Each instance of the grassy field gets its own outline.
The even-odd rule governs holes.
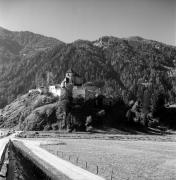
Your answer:
[[[68,160],[75,164],[84,168],[107,179],[114,179],[145,180],[172,180],[176,179],[176,136],[174,135],[161,136],[139,135],[124,135],[114,136],[114,138],[105,135],[106,139],[100,138],[83,138],[79,138],[61,137],[57,140],[51,138],[41,146],[46,149],[52,153],[57,155],[64,159]]]

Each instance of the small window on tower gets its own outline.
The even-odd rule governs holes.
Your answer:
[[[66,78],[66,83],[69,83],[69,78]]]

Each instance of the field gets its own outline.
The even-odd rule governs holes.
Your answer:
[[[105,135],[104,139],[96,136],[93,138],[65,137],[67,136],[60,137],[59,139],[51,138],[47,139],[50,140],[41,145],[44,148],[56,155],[86,169],[107,179],[114,179],[144,180],[142,179],[151,180],[167,180],[176,179],[176,136],[174,135],[159,136],[153,135],[119,135],[112,138]]]

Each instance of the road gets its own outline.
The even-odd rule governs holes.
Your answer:
[[[11,135],[3,138],[1,139],[0,140],[0,157],[1,157],[4,149],[6,145],[12,137],[13,139],[17,133],[15,133]],[[6,134],[8,133],[3,133]]]
[[[9,141],[9,137],[5,137],[5,138],[0,139],[0,158],[2,156],[3,152],[4,149],[6,145]]]

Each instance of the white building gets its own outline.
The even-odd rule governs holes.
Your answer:
[[[61,89],[60,85],[53,85],[49,86],[49,92],[53,94],[53,96],[58,97],[60,97],[61,93]]]

